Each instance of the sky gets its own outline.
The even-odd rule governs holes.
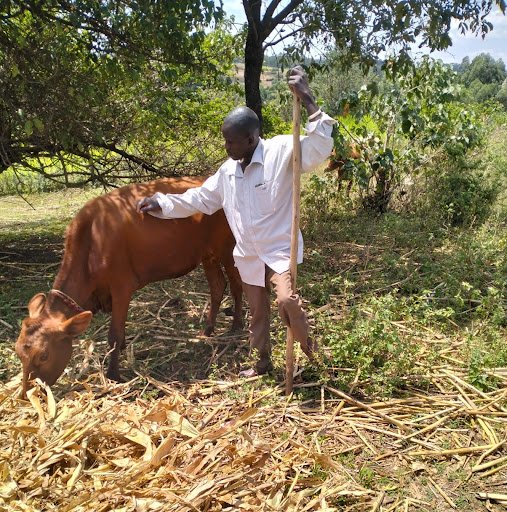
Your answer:
[[[464,57],[469,56],[471,60],[480,53],[489,53],[494,59],[502,59],[507,66],[507,17],[498,10],[489,15],[488,19],[493,25],[493,30],[487,34],[484,39],[469,34],[465,36],[458,33],[457,26],[457,22],[453,23],[450,35],[454,45],[445,52],[433,52],[432,56],[442,59],[445,62],[461,62]]]
[[[493,30],[486,35],[485,39],[471,35],[464,36],[460,34],[457,27],[459,23],[453,22],[450,35],[453,42],[452,46],[448,48],[446,52],[435,52],[431,53],[432,56],[441,60],[446,63],[460,63],[464,57],[468,56],[471,60],[481,53],[488,53],[495,59],[502,59],[507,66],[507,16],[503,15],[497,8],[487,19],[493,24]],[[229,15],[234,15],[236,23],[244,23],[246,19],[241,0],[223,0],[224,8],[225,12]],[[428,50],[416,50],[422,54],[429,53]]]

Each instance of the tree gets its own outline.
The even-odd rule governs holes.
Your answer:
[[[468,87],[474,80],[478,80],[483,84],[501,84],[507,75],[504,63],[502,59],[495,60],[493,57],[486,53],[482,53],[471,60],[473,61],[464,67],[462,79],[464,84]]]
[[[500,89],[497,94],[496,98],[504,107],[507,111],[507,78],[503,83]]]
[[[174,0],[170,2],[152,2],[147,0],[134,3],[124,0],[6,0],[0,10],[0,173],[14,164],[21,163],[42,170],[56,164],[63,168],[62,175],[67,179],[66,167],[79,165],[83,171],[83,181],[97,180],[102,169],[118,169],[119,160],[148,171],[157,171],[153,163],[134,150],[134,140],[156,129],[153,116],[157,114],[168,116],[168,98],[193,92],[211,75],[221,71],[220,61],[206,45],[210,37],[204,29],[224,16],[222,10],[209,0]],[[225,64],[228,50],[223,41],[217,41]],[[148,127],[142,122],[148,119],[154,124]]]
[[[377,70],[372,69],[369,74],[365,74],[357,64],[344,69],[340,61],[341,57],[336,51],[332,51],[326,58],[325,62],[326,64],[323,69],[315,73],[312,82],[312,87],[315,94],[322,102],[328,112],[332,112],[335,115],[347,115],[343,110],[347,110],[351,97],[355,96],[364,84],[379,78],[380,73],[376,73]]]
[[[482,53],[474,58],[471,62],[467,56],[458,67],[461,81],[465,86],[465,98],[468,103],[481,103],[496,97],[500,90],[502,83],[507,76],[505,65],[502,59],[496,60],[487,53]]]
[[[286,49],[287,55],[295,63],[317,43],[335,46],[340,52],[344,66],[359,63],[366,69],[372,67],[381,53],[397,48],[396,64],[401,65],[411,62],[410,49],[415,43],[433,50],[443,50],[452,44],[449,34],[452,19],[459,19],[459,31],[485,35],[494,27],[486,19],[495,4],[505,13],[505,0],[456,0],[448,2],[429,0],[348,0],[341,2],[333,0],[272,0],[266,3],[264,9],[260,0],[242,0],[247,20],[245,51],[245,92],[246,102],[262,119],[260,87],[260,78],[264,56],[268,48],[283,42],[290,42]]]
[[[469,85],[466,92],[466,97],[468,97],[468,102],[473,103],[483,103],[495,97],[499,90],[501,84],[495,83],[483,83],[478,79],[474,79]]]
[[[456,168],[470,149],[475,148],[481,143],[481,130],[478,115],[458,101],[462,91],[455,74],[449,66],[426,57],[405,73],[392,77],[381,77],[363,86],[356,98],[351,97],[350,115],[342,118],[334,133],[336,154],[345,155],[352,142],[360,156],[348,159],[347,165],[358,185],[363,205],[379,213],[387,211],[392,197],[407,176],[413,181],[417,173],[437,152],[454,162]]]

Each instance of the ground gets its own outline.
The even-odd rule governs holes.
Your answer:
[[[125,384],[115,384],[104,379],[103,366],[106,350],[107,316],[99,314],[84,337],[78,341],[69,370],[51,390],[40,383],[25,402],[19,399],[19,365],[12,349],[27,302],[34,293],[50,289],[62,252],[64,227],[86,198],[98,193],[69,191],[29,197],[34,210],[18,196],[0,199],[0,510],[122,510],[268,510],[359,510],[386,511],[501,510],[507,506],[507,369],[495,369],[496,387],[484,390],[471,383],[461,360],[465,338],[413,320],[379,316],[376,307],[387,311],[389,294],[362,307],[361,320],[353,332],[381,327],[376,335],[388,348],[397,339],[405,340],[405,350],[418,346],[417,359],[409,368],[415,375],[400,375],[394,391],[379,396],[375,390],[392,388],[395,378],[388,373],[363,375],[355,365],[310,367],[302,354],[293,396],[284,396],[283,330],[276,320],[274,326],[276,374],[244,381],[236,377],[239,366],[247,360],[247,334],[228,335],[229,318],[220,313],[216,336],[208,339],[199,334],[207,303],[207,289],[200,269],[181,279],[154,284],[138,292],[132,302],[127,327],[129,346],[121,363]],[[384,235],[378,224],[371,231],[375,244],[345,237],[338,229],[325,240],[316,240],[308,225],[307,266],[301,270],[301,288],[324,354],[342,340],[352,350],[352,333],[336,329],[349,318],[346,308],[351,296],[359,296],[367,285],[383,292],[414,285],[410,279],[421,267],[403,246],[403,240]],[[390,268],[406,269],[406,273],[389,281],[379,254],[389,255]],[[335,290],[350,287],[347,297]],[[401,373],[403,366],[391,366]]]

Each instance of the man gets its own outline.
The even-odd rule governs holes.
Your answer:
[[[265,141],[259,137],[259,119],[253,111],[246,107],[238,107],[225,118],[221,129],[229,158],[214,175],[207,179],[201,187],[191,189],[182,194],[157,194],[140,200],[137,211],[163,218],[183,218],[199,212],[212,214],[222,207],[236,240],[233,256],[243,282],[243,287],[250,309],[250,349],[257,354],[258,359],[254,367],[241,372],[239,376],[248,377],[266,373],[271,369],[270,318],[270,285],[275,290],[279,312],[284,323],[292,328],[294,337],[310,358],[315,348],[308,334],[308,321],[299,296],[293,291],[289,272],[292,212],[292,136],[282,135]],[[306,75],[299,66],[289,72],[288,86],[300,98],[308,113],[307,135],[301,138],[302,150],[302,171],[308,172],[329,158],[333,144],[331,133],[335,121],[319,109],[312,95]],[[302,236],[299,232],[298,264],[302,262],[303,250]]]

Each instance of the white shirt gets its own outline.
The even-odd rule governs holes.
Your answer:
[[[288,271],[290,264],[291,228],[292,218],[292,154],[293,140],[292,135],[282,135],[266,140],[260,139],[249,164],[243,173],[239,161],[229,159],[199,187],[190,189],[182,194],[165,194],[158,192],[153,196],[161,206],[161,212],[149,212],[155,216],[162,218],[184,218],[199,212],[211,215],[222,207],[236,241],[233,255],[243,283],[265,287],[265,264],[278,273]],[[332,150],[333,142],[331,135],[334,119],[323,113],[317,120],[307,123],[306,130],[307,135],[301,137],[302,155],[302,172],[309,172],[328,158]],[[303,238],[299,231],[298,254],[298,264],[303,261]]]

